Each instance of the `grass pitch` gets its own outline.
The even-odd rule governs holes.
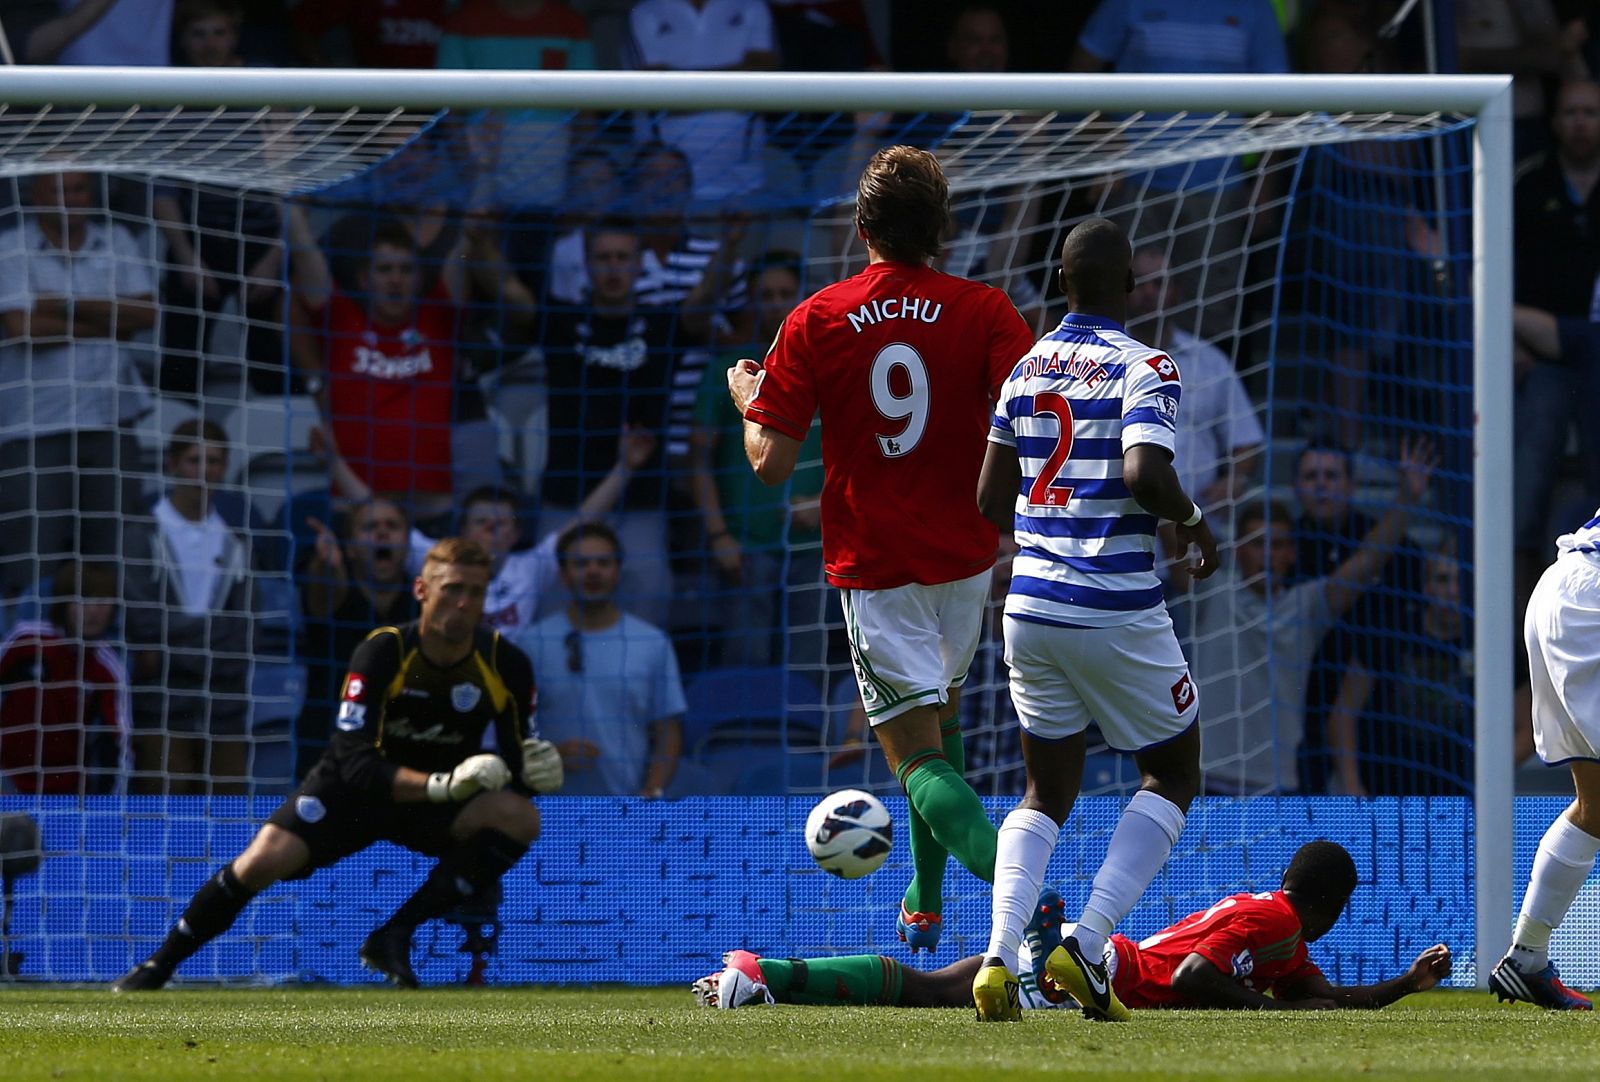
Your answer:
[[[978,1025],[967,1011],[872,1008],[780,1007],[718,1012],[696,1007],[685,989],[598,988],[399,991],[380,989],[187,990],[115,997],[102,990],[0,990],[0,1079],[12,1080],[187,1079],[516,1079],[520,1082],[616,1078],[702,1082],[709,1078],[850,1080],[1051,1078],[1106,1075],[1121,1079],[1215,1079],[1478,1078],[1513,1076],[1593,1080],[1600,1055],[1600,1020],[1592,1015],[1551,1015],[1526,1006],[1496,1006],[1486,993],[1438,992],[1417,996],[1384,1011],[1307,1014],[1142,1013],[1129,1026],[1094,1025],[1069,1012],[1038,1012],[1013,1025]]]

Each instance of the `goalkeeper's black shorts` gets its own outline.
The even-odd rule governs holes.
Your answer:
[[[290,879],[305,878],[318,869],[330,866],[378,841],[388,841],[427,856],[439,857],[452,847],[451,827],[464,804],[400,803],[390,800],[374,800],[370,795],[353,791],[335,776],[315,770],[269,817],[267,821],[301,838],[311,851],[307,865]]]

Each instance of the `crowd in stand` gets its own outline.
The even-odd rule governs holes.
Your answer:
[[[0,579],[8,636],[0,647],[0,792],[246,792],[263,660],[303,665],[306,685],[283,778],[302,775],[326,743],[348,656],[370,628],[416,617],[411,580],[430,541],[452,533],[481,541],[495,562],[486,618],[534,658],[544,734],[562,747],[570,792],[663,795],[689,774],[685,682],[728,667],[821,673],[816,703],[850,704],[832,688],[850,677],[817,550],[819,467],[768,490],[749,471],[722,374],[737,357],[761,355],[796,302],[864,261],[847,216],[805,222],[810,209],[850,192],[863,160],[885,142],[938,144],[957,116],[759,116],[731,111],[572,116],[533,109],[439,121],[371,174],[303,200],[63,169],[22,180],[0,235]],[[1403,422],[1446,423],[1419,397],[1394,403],[1375,390],[1407,375],[1447,377],[1404,329],[1425,318],[1449,228],[1403,143],[1313,149],[1298,172],[1228,159],[1121,175],[1050,201],[1018,187],[955,203],[943,269],[1003,286],[1040,331],[1063,311],[1044,268],[1066,222],[1094,212],[1118,219],[1138,245],[1131,332],[1167,349],[1185,376],[1177,461],[1186,489],[1233,532],[1228,575],[1193,591],[1175,577],[1170,596],[1201,684],[1210,788],[1216,792],[1467,793],[1471,783],[1471,655],[1457,534],[1405,541],[1406,513],[1431,497],[1409,488]],[[6,4],[0,23],[19,62],[69,64],[497,69],[1363,72],[1421,70],[1418,22],[1383,0],[1194,0],[1169,19],[1145,3],[931,5],[839,0],[319,0],[39,0]],[[1598,361],[1600,101],[1589,15],[1558,0],[1459,3],[1461,68],[1517,75],[1516,336],[1519,590],[1549,559],[1556,529],[1582,520],[1558,504],[1569,431]],[[1253,349],[1234,296],[1284,237],[1314,262],[1326,222],[1282,219],[1291,178],[1351,177],[1381,205],[1355,289],[1375,295],[1363,335],[1300,333],[1320,362],[1276,383],[1284,431],[1263,431],[1261,396],[1237,371]],[[281,489],[292,493],[270,519],[239,495],[254,463],[233,462],[241,403],[305,403],[316,422],[292,432]],[[1017,779],[998,643],[986,642],[966,710],[990,720],[971,757],[1003,792]],[[1359,467],[1376,456],[1402,464],[1378,522],[1359,506]],[[1293,440],[1292,510],[1263,465],[1275,436]],[[151,453],[134,432],[172,402],[188,410]],[[1328,310],[1310,276],[1285,290],[1285,313]],[[860,738],[858,711],[821,740]],[[1266,292],[1243,298],[1247,315],[1272,312]],[[1583,477],[1585,518],[1600,479]]]

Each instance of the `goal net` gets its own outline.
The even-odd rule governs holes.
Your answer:
[[[1225,572],[1167,595],[1201,694],[1207,787],[1168,868],[1129,923],[1137,937],[1235,890],[1271,889],[1300,842],[1330,836],[1355,853],[1364,889],[1318,959],[1347,982],[1395,970],[1436,939],[1470,945],[1509,920],[1510,830],[1485,842],[1483,807],[1509,820],[1509,781],[1474,758],[1476,717],[1508,705],[1507,614],[1476,501],[1509,467],[1473,451],[1509,426],[1475,371],[1499,326],[1483,310],[1482,178],[1500,176],[1478,120],[1488,83],[1457,81],[1221,85],[1212,80],[821,80],[445,75],[362,83],[333,72],[296,85],[257,71],[201,84],[176,71],[140,84],[98,72],[77,84],[22,70],[0,119],[0,251],[13,268],[0,355],[0,537],[4,535],[0,801],[47,818],[45,884],[17,907],[40,978],[110,978],[147,951],[207,869],[227,859],[327,744],[347,654],[372,625],[411,618],[406,584],[430,538],[475,531],[511,550],[488,616],[533,655],[552,727],[564,689],[610,681],[607,704],[656,678],[625,656],[610,671],[558,625],[567,595],[552,554],[555,532],[582,518],[612,523],[626,553],[618,598],[669,636],[683,694],[682,751],[669,796],[798,794],[778,815],[795,844],[811,795],[847,787],[899,793],[865,727],[834,592],[824,586],[815,504],[821,464],[809,443],[791,487],[769,496],[749,477],[719,374],[738,356],[760,356],[787,307],[865,263],[852,220],[855,177],[878,147],[904,141],[935,150],[951,181],[952,221],[940,268],[1002,287],[1040,333],[1065,314],[1053,273],[1065,230],[1094,214],[1125,226],[1137,250],[1129,332],[1169,351],[1185,379],[1178,470],[1223,539]],[[421,866],[388,850],[264,906],[192,965],[197,976],[354,979],[353,958],[305,945],[316,905]],[[829,883],[786,845],[783,952],[881,949],[910,864],[905,843],[865,883]],[[1003,553],[961,708],[968,778],[1000,814],[1024,784],[999,631],[1009,560]],[[1092,734],[1082,802],[1049,875],[1079,906],[1138,768]],[[1324,586],[1401,496],[1407,450],[1437,463],[1403,527],[1340,612]],[[956,869],[946,895],[947,937],[967,954],[987,935],[988,888]],[[582,951],[525,889],[516,872],[502,917],[509,933]],[[563,980],[554,948],[499,965],[500,980]],[[639,791],[599,766],[568,771],[576,794]],[[730,943],[662,953],[660,980]],[[599,838],[626,827],[571,804],[570,815]],[[37,793],[85,798],[81,821]],[[676,883],[668,905],[708,904]],[[1395,907],[1427,916],[1384,931]],[[745,112],[678,116],[719,102]],[[448,945],[422,975],[455,965]],[[668,693],[638,710],[674,712]],[[1485,843],[1506,867],[1480,868]]]

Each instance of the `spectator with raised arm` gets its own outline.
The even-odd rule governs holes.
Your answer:
[[[139,66],[166,66],[170,61],[170,30],[175,0],[58,0],[59,15],[38,24],[25,34],[26,45],[16,44],[21,62],[32,64]]]
[[[1236,518],[1234,559],[1221,573],[1227,587],[1197,596],[1194,671],[1200,683],[1203,772],[1207,792],[1237,795],[1297,792],[1300,788],[1297,754],[1303,732],[1307,671],[1324,634],[1357,602],[1400,545],[1411,511],[1424,500],[1437,458],[1431,444],[1421,439],[1402,446],[1397,499],[1349,556],[1325,575],[1294,583],[1296,551],[1292,520],[1286,508],[1266,500],[1245,504]]]
[[[227,525],[214,506],[214,491],[227,473],[228,436],[215,422],[190,419],[172,429],[164,458],[170,488],[154,509],[153,524],[130,522],[124,547],[124,591],[128,650],[132,659],[134,739],[137,793],[215,794],[244,792],[248,769],[248,716],[254,622],[251,555],[247,537]]]
[[[59,562],[75,554],[91,557],[116,555],[120,521],[138,509],[138,444],[121,425],[146,410],[149,399],[134,369],[129,342],[146,334],[156,324],[155,277],[146,251],[125,228],[106,219],[100,177],[71,171],[38,173],[24,181],[30,202],[22,221],[0,233],[0,259],[7,270],[0,278],[0,559],[0,587],[14,593],[52,575]]]

